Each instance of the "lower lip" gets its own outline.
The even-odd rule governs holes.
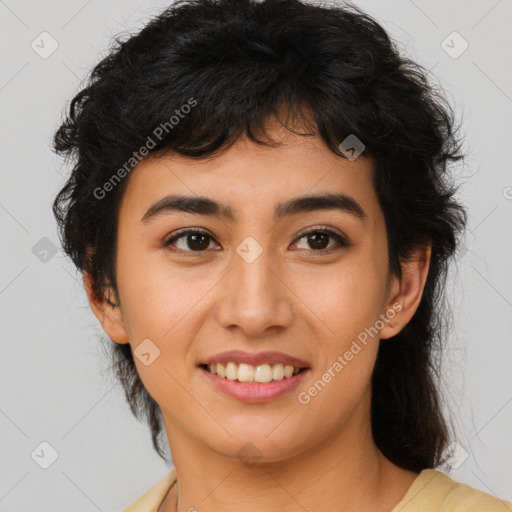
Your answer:
[[[236,380],[235,381],[213,374],[208,370],[200,367],[200,369],[210,381],[226,394],[231,397],[244,402],[257,403],[270,401],[278,398],[288,393],[294,389],[301,383],[305,376],[309,371],[309,369],[304,370],[297,374],[289,378],[285,378],[267,383],[243,383]]]

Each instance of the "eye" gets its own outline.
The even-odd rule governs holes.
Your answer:
[[[324,251],[331,252],[350,245],[344,237],[331,229],[316,227],[304,233],[298,238],[299,241],[305,239],[305,243],[316,252]],[[338,248],[331,246],[328,245],[329,239],[333,240],[338,243]],[[308,249],[308,247],[299,247],[299,249]]]
[[[344,237],[338,233],[328,228],[315,227],[306,232],[301,234],[297,240],[305,240],[305,244],[309,244],[309,249],[313,249],[313,252],[325,252],[329,253],[350,245]],[[209,249],[213,238],[208,232],[194,228],[187,228],[176,233],[163,244],[166,247],[171,246],[175,246],[179,251],[193,253],[202,252]],[[329,240],[333,240],[337,243],[333,245],[329,245]],[[299,249],[308,249],[308,247],[299,247]]]
[[[181,231],[173,236],[164,243],[164,246],[169,246],[174,245],[182,251],[189,252],[201,252],[208,249],[213,238],[207,232],[197,229],[189,228]],[[180,247],[175,243],[182,240],[183,238],[182,246]]]

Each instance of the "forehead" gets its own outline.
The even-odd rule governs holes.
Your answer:
[[[191,197],[211,198],[221,206],[219,212],[228,220],[234,222],[268,213],[274,216],[283,213],[285,203],[292,197],[332,194],[339,194],[353,199],[369,217],[378,214],[379,207],[372,180],[373,162],[361,156],[352,162],[335,154],[317,137],[306,137],[280,131],[278,140],[282,143],[274,147],[258,145],[247,139],[239,140],[228,149],[217,155],[204,159],[194,159],[175,154],[144,159],[132,172],[121,205],[121,216],[137,216],[141,221],[151,207],[169,195],[184,195]]]

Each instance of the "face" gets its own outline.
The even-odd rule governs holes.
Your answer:
[[[372,184],[372,162],[362,156],[352,162],[334,155],[316,138],[303,138],[276,127],[269,133],[283,143],[278,148],[261,147],[242,139],[219,157],[198,161],[175,155],[144,160],[132,173],[120,206],[117,257],[117,280],[121,304],[102,325],[117,343],[130,343],[136,355],[135,362],[143,384],[161,408],[169,440],[184,436],[218,453],[234,456],[250,441],[268,462],[293,457],[334,435],[356,436],[369,427],[371,375],[381,337],[389,337],[401,314],[395,304],[401,290],[398,281],[388,273],[387,240],[383,214]],[[228,351],[242,351],[248,358],[232,354],[223,359],[239,363],[254,362],[255,372],[248,368],[240,379],[268,379],[268,366],[280,376],[279,360],[285,365],[295,358],[299,374],[267,383],[242,383],[212,374],[202,366]],[[170,195],[207,198],[221,206],[199,205],[195,211],[184,211],[164,198]],[[330,204],[302,201],[287,209],[285,205],[304,196],[332,195],[345,196]],[[260,359],[250,359],[267,351]]]

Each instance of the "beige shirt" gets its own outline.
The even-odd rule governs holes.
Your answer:
[[[442,472],[432,469],[424,469],[417,477],[402,500],[389,512],[512,512],[512,503],[501,500],[491,495],[456,482]],[[174,466],[169,473],[150,489],[129,506],[122,512],[157,512],[159,507],[167,493],[176,481],[176,471]]]

